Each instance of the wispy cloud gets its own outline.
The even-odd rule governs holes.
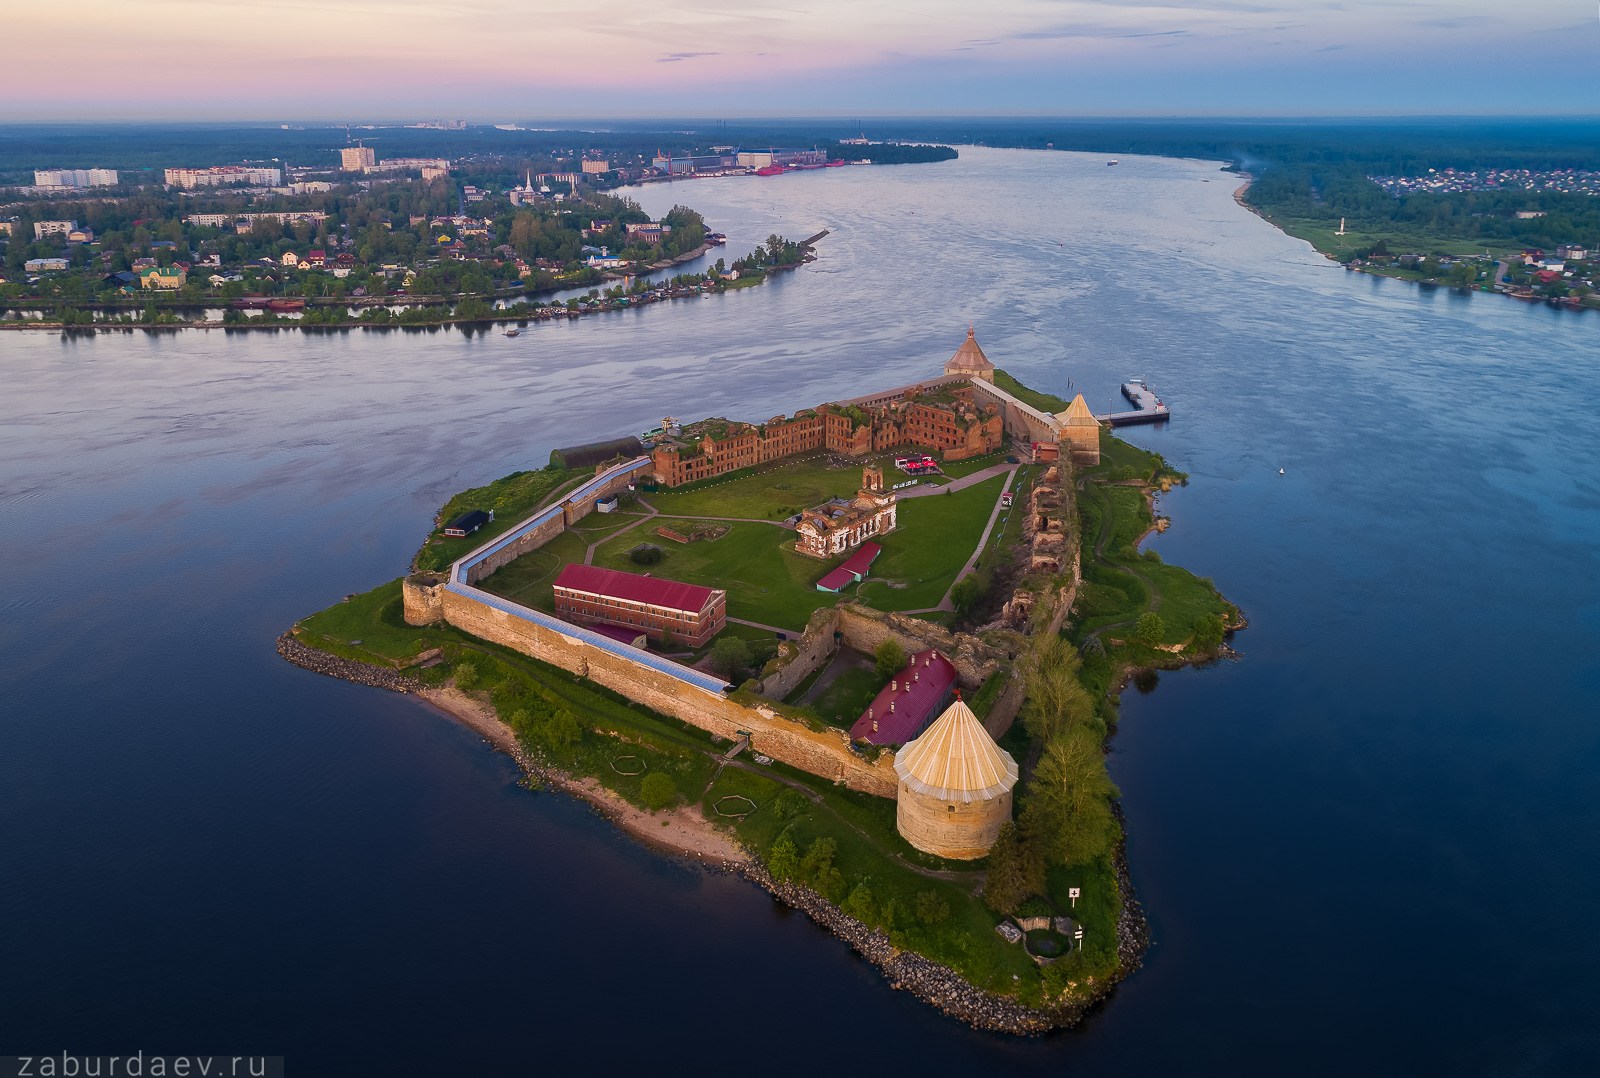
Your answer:
[[[701,57],[722,55],[718,52],[680,52],[670,54],[664,57],[659,58],[654,62],[661,63],[671,63]]]

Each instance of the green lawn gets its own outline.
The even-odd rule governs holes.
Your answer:
[[[955,576],[975,550],[993,508],[1004,486],[1006,476],[997,476],[959,492],[912,499],[899,502],[896,531],[876,540],[884,548],[872,568],[872,579],[859,587],[862,597],[875,608],[892,611],[935,607],[955,580]],[[906,584],[903,588],[890,588],[885,581]]]
[[[1482,256],[1487,249],[1495,258],[1519,254],[1523,248],[1522,244],[1505,245],[1505,241],[1495,240],[1486,244],[1477,240],[1438,236],[1423,230],[1389,227],[1371,231],[1349,230],[1346,235],[1339,236],[1337,223],[1325,220],[1273,217],[1269,221],[1288,234],[1311,243],[1318,251],[1342,260],[1348,259],[1354,252],[1367,250],[1383,240],[1391,251],[1396,254],[1409,253],[1424,254],[1441,253],[1457,256]]]
[[[664,515],[703,516],[767,520],[782,519],[836,497],[853,495],[861,487],[862,469],[868,461],[841,468],[827,468],[827,456],[819,451],[796,458],[788,458],[682,488],[663,489],[644,497]],[[891,458],[885,471],[886,483],[892,463]]]
[[[685,545],[655,537],[663,552],[663,560],[648,571],[663,578],[727,590],[729,616],[800,632],[816,608],[837,602],[837,596],[815,590],[815,582],[844,558],[825,563],[793,553],[794,532],[765,523],[733,523],[726,535]],[[631,532],[598,548],[593,564],[633,572],[641,571],[628,558],[628,552],[638,541]],[[688,525],[682,520],[662,519],[654,522],[683,530]]]
[[[821,692],[811,705],[824,722],[848,728],[858,719],[888,681],[874,670],[853,667],[844,671],[825,689]]]
[[[584,479],[592,476],[591,470],[564,471],[547,469],[513,473],[486,486],[462,491],[450,499],[441,510],[440,520],[418,557],[418,567],[424,570],[441,569],[477,547],[508,530],[531,514],[534,509],[557,493],[576,486]],[[495,519],[470,536],[455,538],[442,536],[442,527],[464,512],[475,509],[493,510]]]
[[[995,369],[994,384],[1014,397],[1033,407],[1050,414],[1057,414],[1067,409],[1070,405],[1070,400],[1065,400],[1057,396],[1031,389],[1023,385],[1002,369]]]

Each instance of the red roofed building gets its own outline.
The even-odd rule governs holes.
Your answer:
[[[863,740],[876,745],[902,745],[913,740],[946,705],[957,682],[957,670],[938,650],[930,649],[913,655],[906,668],[895,675],[850,730],[851,740]]]
[[[656,638],[669,631],[674,639],[695,647],[705,644],[726,625],[726,593],[721,590],[575,563],[564,566],[553,585],[557,615],[578,624],[600,624],[640,630]]]

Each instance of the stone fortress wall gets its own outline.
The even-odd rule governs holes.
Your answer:
[[[420,573],[406,578],[402,587],[405,621],[418,626],[443,619],[467,632],[584,676],[644,705],[725,738],[749,737],[752,750],[867,793],[894,798],[898,787],[892,752],[870,760],[851,745],[846,731],[832,727],[814,729],[806,719],[777,702],[828,659],[842,644],[870,654],[884,639],[896,639],[908,654],[934,647],[949,657],[964,688],[975,691],[991,674],[1009,669],[1010,653],[969,634],[956,634],[921,619],[849,604],[817,611],[800,639],[784,643],[751,692],[735,689],[720,680],[483,591],[474,585],[508,563],[550,541],[595,509],[596,500],[619,492],[650,473],[652,457],[642,457],[598,471],[595,478],[454,563],[446,574]],[[904,396],[907,389],[961,382],[972,384],[975,393],[998,405],[1008,432],[1031,441],[1058,441],[1062,434],[1060,420],[1034,409],[982,379],[958,373],[846,402],[868,404]],[[1022,702],[1021,679],[1011,670],[1011,679],[990,711],[989,729],[1007,725]]]

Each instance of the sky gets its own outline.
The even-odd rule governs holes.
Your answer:
[[[648,0],[594,4],[529,0],[0,0],[10,46],[0,70],[0,119],[13,122],[103,119],[349,120],[459,118],[486,123],[611,116],[976,115],[1124,116],[1247,115],[1600,114],[1600,7],[1595,0],[863,0]]]

